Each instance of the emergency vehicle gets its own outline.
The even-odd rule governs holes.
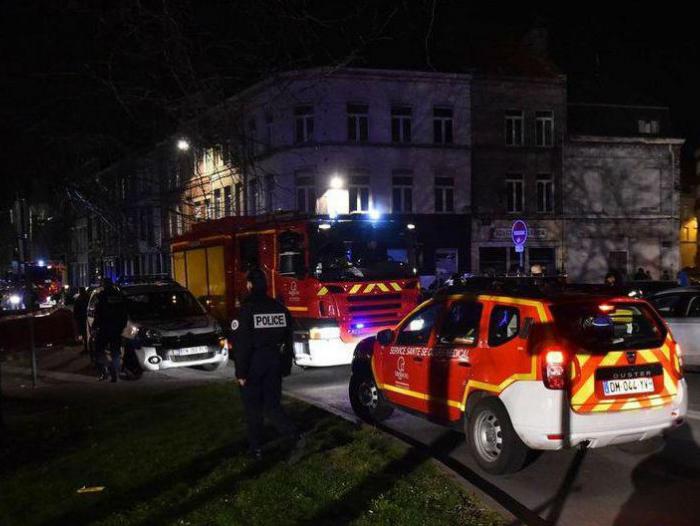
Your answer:
[[[484,470],[497,474],[518,471],[524,464],[529,450],[553,450],[580,445],[597,447],[645,440],[681,423],[687,409],[687,387],[682,375],[682,352],[663,320],[646,301],[627,297],[611,297],[566,293],[543,293],[538,290],[479,293],[450,288],[418,307],[395,327],[357,344],[348,393],[354,410],[361,418],[378,421],[388,418],[396,406],[441,423],[463,427],[472,456]]]
[[[330,219],[278,215],[274,216],[230,217],[194,224],[192,231],[173,240],[173,278],[187,288],[226,326],[235,315],[247,293],[245,276],[250,269],[259,268],[267,275],[269,294],[281,301],[291,312],[296,324],[295,359],[299,366],[327,366],[351,363],[354,346],[361,339],[380,330],[394,326],[418,304],[419,287],[415,269],[411,228],[397,221],[372,219],[361,216],[347,216]]]

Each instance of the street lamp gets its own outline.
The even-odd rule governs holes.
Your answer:
[[[182,138],[177,141],[177,149],[184,152],[189,150],[190,146],[189,142],[186,139]]]
[[[335,175],[331,178],[330,183],[330,188],[335,189],[341,189],[343,186],[343,180],[340,176],[336,175]]]

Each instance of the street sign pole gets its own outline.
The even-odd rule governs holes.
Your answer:
[[[519,219],[514,221],[511,230],[511,237],[516,251],[519,255],[519,267],[524,270],[524,249],[528,234],[527,224],[522,220]]]

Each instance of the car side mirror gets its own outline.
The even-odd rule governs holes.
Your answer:
[[[390,329],[384,329],[377,334],[377,341],[383,346],[391,344],[394,338],[394,332]]]

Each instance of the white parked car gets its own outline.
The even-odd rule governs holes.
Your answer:
[[[171,280],[147,283],[137,283],[118,286],[127,300],[128,322],[122,333],[125,368],[135,376],[140,376],[142,370],[154,371],[179,367],[201,366],[207,370],[215,370],[225,366],[229,357],[228,344],[219,325],[189,291]],[[94,337],[91,331],[97,297],[101,287],[92,292],[87,311],[87,328],[90,347],[94,346]]]
[[[648,298],[670,327],[674,337],[681,346],[684,368],[700,368],[700,287],[678,287],[660,292]]]

